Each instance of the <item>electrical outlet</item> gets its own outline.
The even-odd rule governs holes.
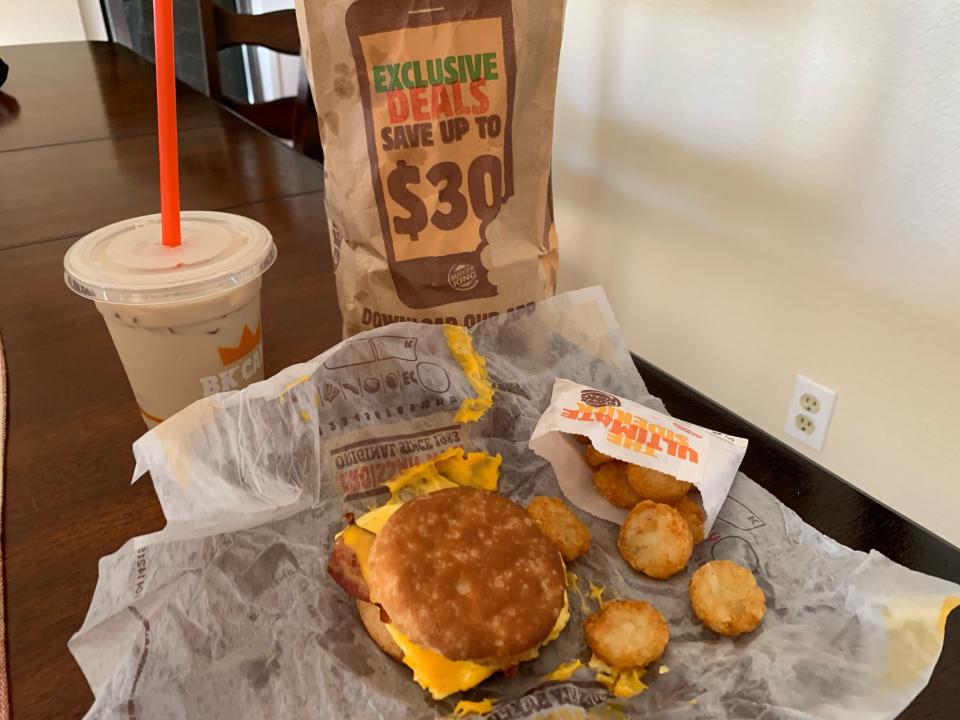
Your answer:
[[[819,451],[823,446],[836,400],[836,391],[823,386],[802,375],[798,374],[788,410],[785,428],[786,434]]]
[[[812,435],[814,433],[816,425],[809,415],[801,413],[796,415],[794,419],[795,425],[799,430],[808,435]]]
[[[820,410],[820,401],[816,396],[808,392],[801,394],[799,401],[801,408],[808,413],[815,414]]]

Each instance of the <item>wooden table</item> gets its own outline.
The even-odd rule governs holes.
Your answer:
[[[10,394],[4,527],[10,675],[15,719],[81,718],[92,702],[92,693],[65,644],[82,623],[97,579],[97,561],[133,536],[160,529],[165,522],[149,481],[130,486],[132,443],[145,429],[109,336],[93,304],[68,291],[62,277],[62,255],[79,235],[117,220],[158,210],[153,67],[123,47],[102,43],[64,43],[0,48],[0,56],[12,67],[3,91],[19,105],[19,114],[0,118],[0,331],[6,351]],[[178,95],[183,205],[185,209],[227,210],[256,219],[272,231],[280,254],[264,280],[262,302],[266,375],[313,356],[340,340],[341,332],[323,206],[323,168],[223,110],[200,94],[180,85]]]
[[[10,403],[5,522],[9,659],[15,719],[80,718],[92,702],[91,692],[65,644],[83,621],[97,578],[97,561],[133,536],[161,529],[164,520],[150,483],[129,484],[133,461],[129,447],[144,429],[111,341],[93,304],[70,293],[62,282],[62,254],[79,235],[110,222],[157,209],[152,67],[125,49],[107,44],[68,43],[0,49],[12,72],[5,91],[19,103],[19,114],[11,119],[0,109],[0,330],[8,356]],[[322,203],[323,168],[241,122],[187,87],[179,93],[184,208],[227,209],[259,220],[272,230],[280,252],[277,262],[264,278],[263,303],[266,374],[315,355],[340,339],[340,327]],[[908,567],[960,581],[959,553],[638,359],[642,375],[676,415],[752,439],[744,470],[817,528],[853,548],[877,548]],[[948,626],[948,642],[930,685],[901,717],[913,719],[952,717],[960,668],[960,620],[955,613]]]

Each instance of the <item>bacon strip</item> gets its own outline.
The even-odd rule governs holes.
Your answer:
[[[341,538],[337,538],[336,542],[328,564],[328,573],[337,584],[351,597],[370,602],[369,589],[362,575],[358,558],[352,549]]]

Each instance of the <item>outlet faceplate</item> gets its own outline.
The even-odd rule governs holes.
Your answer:
[[[798,374],[788,410],[785,428],[786,434],[819,451],[823,446],[836,401],[836,392],[802,375]]]

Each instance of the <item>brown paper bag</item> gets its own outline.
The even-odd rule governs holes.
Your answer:
[[[325,159],[325,202],[345,336],[392,322],[410,320],[471,326],[483,318],[524,309],[555,292],[558,251],[553,219],[550,179],[554,97],[565,0],[297,0],[297,14],[308,73],[316,102]]]

